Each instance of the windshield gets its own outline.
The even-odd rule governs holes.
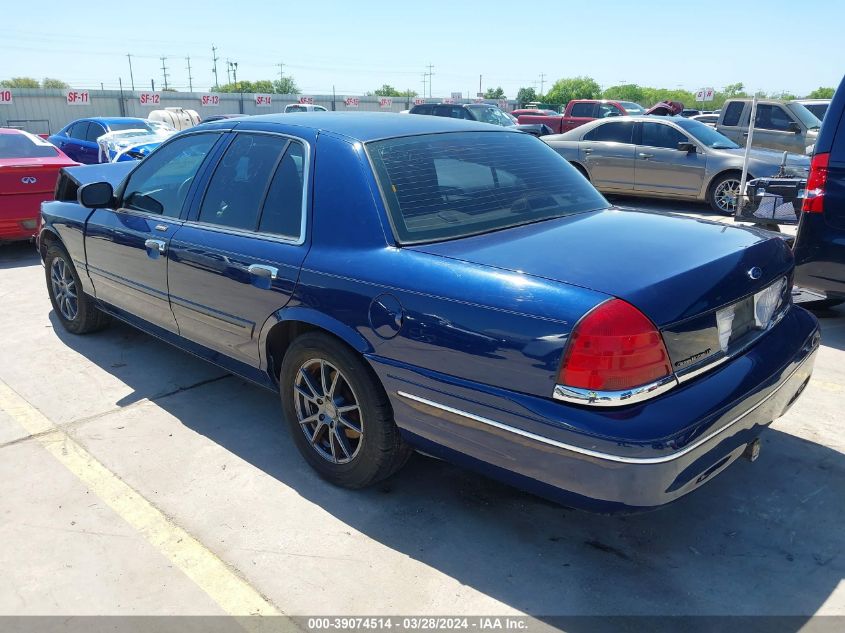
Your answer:
[[[469,108],[472,112],[476,120],[483,122],[501,126],[508,127],[515,125],[515,119],[496,107],[492,106],[470,106]]]
[[[808,130],[819,129],[821,125],[821,121],[801,103],[788,103],[787,106],[792,112],[802,123]]]
[[[698,121],[679,117],[672,117],[674,123],[693,136],[700,142],[708,147],[715,149],[737,149],[741,147],[736,143],[720,133],[713,128]]]
[[[543,142],[530,135],[495,132],[463,132],[404,137],[369,143],[367,148],[385,199],[397,240],[402,243],[446,240],[609,207],[608,202],[558,154]]]
[[[0,159],[21,158],[37,158],[54,157],[58,156],[58,151],[55,147],[39,138],[37,142],[24,133],[18,134],[0,134]]]
[[[152,133],[152,129],[146,121],[142,120],[135,120],[137,121],[109,123],[108,126],[109,130],[113,132],[118,131],[144,129]]]
[[[623,102],[619,102],[624,108],[629,115],[639,115],[645,113],[645,108],[633,102]]]

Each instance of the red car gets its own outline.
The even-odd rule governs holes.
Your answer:
[[[0,128],[0,242],[31,239],[36,233],[41,202],[53,199],[58,173],[61,168],[78,164],[44,139],[20,130]]]

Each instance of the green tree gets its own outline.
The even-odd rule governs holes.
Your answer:
[[[733,84],[729,84],[723,87],[722,91],[721,91],[725,98],[742,97],[748,96],[744,89],[744,85],[741,81]]]
[[[594,79],[584,76],[580,77],[558,79],[544,97],[544,100],[550,103],[561,104],[565,104],[574,99],[596,99],[600,97],[602,92],[600,86]]]
[[[10,79],[0,81],[0,86],[7,88],[39,88],[40,86],[38,80],[28,77],[14,77]]]
[[[622,85],[612,86],[603,91],[602,97],[605,99],[620,101],[629,101],[639,103],[645,102],[645,93],[643,88],[635,84],[624,84]]]
[[[832,99],[835,92],[835,88],[831,87],[820,87],[815,90],[811,92],[807,95],[807,98],[820,99]]]
[[[267,79],[254,81],[245,80],[222,85],[216,87],[216,92],[231,93],[274,93],[274,82]]]
[[[63,81],[58,79],[45,77],[41,83],[41,87],[47,89],[66,89],[70,87],[67,83]]]
[[[300,93],[299,89],[296,84],[294,78],[292,77],[282,77],[281,79],[273,81],[273,92],[280,94],[288,94],[295,95]]]
[[[505,95],[504,91],[501,86],[494,89],[489,87],[484,93],[483,96],[486,99],[504,99]]]
[[[519,89],[516,98],[517,102],[521,105],[524,105],[530,102],[534,102],[539,100],[536,90],[532,87],[524,87]]]
[[[367,96],[397,97],[412,97],[417,96],[417,92],[410,90],[400,91],[388,84],[384,84],[379,88],[371,92],[366,92]]]

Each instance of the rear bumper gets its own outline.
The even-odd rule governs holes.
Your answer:
[[[0,241],[30,240],[37,234],[37,215],[26,214],[19,217],[3,217],[0,221]]]
[[[598,411],[513,393],[498,393],[488,388],[471,389],[465,382],[440,380],[433,376],[371,359],[393,401],[397,423],[411,443],[427,452],[473,467],[490,475],[572,506],[604,512],[653,508],[675,500],[704,484],[738,458],[767,425],[785,413],[809,381],[819,343],[818,323],[805,310],[793,307],[779,325],[747,352],[711,372],[649,402],[612,411]],[[606,432],[591,434],[588,427],[605,430],[609,424],[620,431],[646,431],[652,437],[610,437]]]

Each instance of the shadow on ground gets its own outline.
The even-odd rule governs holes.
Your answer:
[[[92,337],[74,337],[56,328],[59,338],[100,367],[138,388],[130,402],[147,396],[184,424],[258,468],[365,535],[518,610],[536,615],[655,614],[813,615],[845,578],[845,454],[789,434],[785,422],[764,434],[762,455],[756,463],[738,462],[700,490],[661,510],[641,515],[608,517],[569,510],[446,463],[416,455],[403,471],[372,489],[354,492],[333,488],[305,467],[286,431],[275,395],[231,376],[167,395],[154,386],[155,361],[179,352],[120,323]],[[135,359],[120,349],[129,337],[134,345],[150,348],[133,372],[114,368],[116,357],[131,365]],[[198,360],[189,375],[209,374],[204,362]],[[570,626],[587,630],[591,620],[585,620]],[[793,620],[797,631],[803,620]]]
[[[39,257],[37,251],[33,242],[29,241],[22,242],[0,243],[0,270],[29,266],[40,263]]]

